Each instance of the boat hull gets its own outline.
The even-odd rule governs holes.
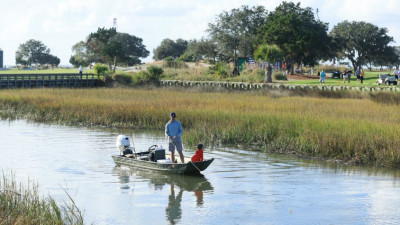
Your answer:
[[[124,156],[118,155],[111,156],[117,165],[124,165],[141,168],[153,170],[162,171],[179,174],[198,174],[203,171],[212,163],[214,159],[207,159],[201,162],[192,162],[190,161],[186,163],[159,163],[146,160],[142,160],[133,158],[129,158]]]

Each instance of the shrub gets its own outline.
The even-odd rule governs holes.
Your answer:
[[[284,73],[281,72],[276,72],[274,75],[275,79],[278,80],[288,80],[286,76],[282,74]]]
[[[146,82],[158,82],[160,81],[162,77],[164,72],[162,68],[155,66],[151,66],[147,68],[146,78]]]
[[[229,72],[230,70],[230,66],[228,64],[220,62],[217,62],[216,64],[209,67],[208,73],[210,74],[214,74],[218,76],[220,78],[224,78],[228,77]]]
[[[114,82],[114,81],[112,77],[108,75],[104,75],[106,76],[103,76],[101,80],[103,81],[105,86],[111,86]]]
[[[140,71],[136,73],[135,72],[133,76],[132,77],[132,83],[133,85],[137,85],[144,84],[145,82],[146,77],[148,76],[146,71]]]
[[[147,71],[140,71],[136,73],[131,77],[132,79],[131,81],[133,85],[137,85],[149,83],[158,84],[163,76],[163,74],[164,72],[162,68],[155,66],[151,66],[147,68]]]
[[[195,60],[192,55],[189,55],[186,51],[185,53],[181,55],[178,59],[178,62],[191,62],[195,61]]]
[[[123,85],[130,85],[132,83],[133,79],[131,75],[124,73],[119,73],[121,72],[114,74],[112,77],[114,81],[118,84]]]
[[[101,75],[102,76],[106,75],[108,71],[108,67],[105,65],[98,63],[96,65],[95,63],[94,69],[95,73],[99,76]]]
[[[174,67],[175,63],[175,59],[173,57],[169,56],[165,58],[164,59],[163,66],[168,67]]]
[[[176,61],[174,57],[169,56],[169,57],[164,58],[163,67],[172,68],[188,68],[188,67],[185,62],[180,60]]]

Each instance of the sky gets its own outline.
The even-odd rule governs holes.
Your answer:
[[[142,61],[148,62],[152,60],[153,50],[160,44],[163,39],[168,38],[175,40],[181,38],[186,40],[197,39],[207,36],[206,30],[209,23],[214,23],[218,15],[224,11],[229,11],[234,8],[239,8],[243,5],[253,6],[262,5],[269,11],[273,11],[283,1],[273,0],[178,0],[47,0],[6,0],[1,2],[0,13],[0,48],[4,53],[4,64],[8,66],[15,65],[15,53],[20,45],[31,39],[39,40],[51,50],[51,54],[55,55],[61,59],[60,65],[69,65],[69,59],[72,54],[71,47],[79,41],[84,41],[91,32],[96,32],[99,27],[109,28],[113,26],[113,19],[117,18],[117,31],[134,35],[143,39],[143,43],[151,53],[149,57]],[[345,20],[352,21],[363,21],[371,23],[381,28],[387,28],[394,41],[393,45],[400,45],[400,26],[398,22],[400,17],[400,1],[392,0],[299,0],[302,8],[310,7],[314,10],[318,9],[318,16],[321,21],[328,23],[330,30],[337,24]]]

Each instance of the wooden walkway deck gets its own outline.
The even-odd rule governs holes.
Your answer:
[[[60,87],[95,87],[98,80],[97,75],[91,74],[83,74],[82,78],[77,74],[0,74],[0,89],[17,88],[32,88],[51,87],[55,88]]]

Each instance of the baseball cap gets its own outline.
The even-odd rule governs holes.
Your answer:
[[[176,117],[176,113],[175,112],[171,112],[170,115],[172,117]]]

